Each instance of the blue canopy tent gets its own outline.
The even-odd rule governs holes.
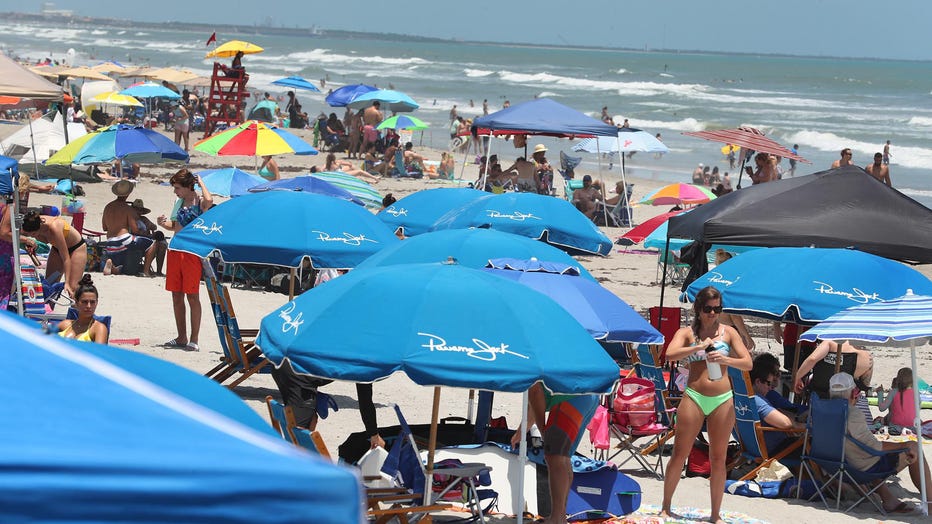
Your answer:
[[[471,129],[473,136],[484,135],[498,136],[507,135],[539,135],[568,138],[588,138],[604,136],[618,137],[618,128],[591,117],[569,107],[547,98],[541,98],[517,104],[488,115],[476,119]],[[485,150],[485,157],[489,159],[490,147]],[[485,186],[484,178],[480,183],[480,188]]]
[[[0,454],[0,501],[6,521],[57,521],[108,522],[138,519],[154,522],[295,522],[313,515],[315,522],[358,522],[362,519],[361,488],[357,475],[308,454],[267,433],[233,419],[190,396],[204,393],[180,393],[132,372],[135,357],[115,366],[115,359],[100,358],[107,348],[64,341],[58,337],[37,335],[35,328],[7,313],[0,313],[0,345],[18,354],[17,373],[9,373],[0,415],[13,422],[0,427],[0,439],[8,443]],[[151,370],[153,376],[163,374],[167,365]]]

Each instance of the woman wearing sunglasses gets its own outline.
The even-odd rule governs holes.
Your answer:
[[[676,423],[676,438],[664,481],[664,490],[661,517],[675,517],[671,510],[672,498],[678,484],[683,466],[698,434],[706,421],[709,438],[711,513],[711,522],[721,522],[720,511],[726,477],[725,460],[729,438],[735,423],[733,393],[724,367],[729,366],[744,370],[752,369],[752,360],[740,336],[734,328],[720,323],[722,308],[721,292],[711,286],[698,291],[693,308],[694,318],[692,325],[678,330],[669,344],[666,355],[668,360],[687,362],[689,369],[687,387],[677,410]]]

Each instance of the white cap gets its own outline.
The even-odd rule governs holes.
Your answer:
[[[830,378],[829,383],[829,393],[831,398],[840,398],[845,397],[856,387],[853,377],[847,373],[837,373]]]
[[[698,167],[702,168],[700,167],[704,167],[703,163],[699,163],[698,166]]]

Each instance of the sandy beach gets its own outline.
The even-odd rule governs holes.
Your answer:
[[[101,293],[98,313],[113,315],[111,339],[140,339],[140,344],[130,349],[162,358],[202,373],[213,367],[221,354],[217,331],[206,309],[202,322],[199,353],[158,347],[175,335],[170,293],[164,290],[164,278],[108,276],[96,272],[92,275]],[[660,287],[657,281],[657,256],[623,250],[617,245],[609,257],[582,257],[578,259],[601,283],[647,317],[647,308],[659,305]],[[846,523],[880,519],[866,504],[850,515],[827,511],[816,504],[787,499],[754,499],[726,494],[723,509],[773,523],[793,523],[815,521]],[[396,424],[390,404],[399,404],[411,423],[429,422],[431,390],[414,385],[405,376],[394,376],[374,386],[380,425]],[[362,430],[352,383],[334,383],[322,389],[335,397],[340,409],[318,425],[332,453],[349,434]],[[175,199],[167,179],[176,170],[157,166],[143,166],[143,176],[129,200],[143,199],[153,221],[160,214],[169,214]],[[262,317],[288,300],[285,295],[236,287],[230,290],[241,327],[257,327]],[[909,364],[908,349],[871,348],[875,359],[874,384],[888,386],[898,369]],[[266,419],[265,396],[279,395],[269,374],[259,374],[249,378],[234,391]],[[99,230],[102,208],[113,198],[109,183],[85,184],[86,227]],[[682,479],[673,504],[678,507],[709,508],[708,482],[702,478]],[[424,180],[384,179],[375,187],[382,195],[391,192],[397,199],[418,190],[453,185],[448,181]],[[234,165],[252,171],[254,159],[246,157],[212,157],[192,151],[189,167],[192,171]],[[284,156],[276,158],[285,178],[307,172],[311,165],[323,166],[326,154],[308,157]],[[746,318],[759,351],[782,355],[782,347],[771,338],[770,322]],[[518,425],[521,411],[519,395],[497,394],[493,416],[505,416],[511,428]],[[440,417],[465,415],[468,395],[462,390],[444,389]],[[643,504],[660,505],[662,495],[662,482],[635,475],[643,490]],[[634,184],[634,201],[663,184],[659,182],[629,177],[628,182]],[[914,503],[918,498],[904,470],[894,493]],[[919,377],[932,379],[932,353],[926,345],[920,352]],[[635,206],[635,223],[667,210],[664,207]],[[29,205],[61,205],[61,196],[33,194]],[[921,522],[921,515],[887,517],[886,522]],[[469,163],[465,170],[464,180],[475,180],[478,166]],[[416,148],[430,160],[439,161],[441,151]],[[510,163],[517,150],[498,152],[504,164]],[[613,188],[619,173],[603,178],[605,187]],[[623,229],[605,228],[605,233],[613,239],[624,233]],[[585,439],[578,452],[590,455],[589,439]],[[556,149],[550,149],[550,162],[559,161]],[[918,266],[926,276],[932,275],[931,266]],[[209,303],[203,284],[201,290],[202,305]],[[462,155],[457,155],[457,173],[461,172]],[[493,522],[511,522],[508,518],[497,516]],[[270,215],[268,228],[279,218]],[[298,132],[310,141],[310,131]],[[687,182],[689,174],[684,172],[682,181]],[[927,457],[932,451],[932,446],[926,446]]]

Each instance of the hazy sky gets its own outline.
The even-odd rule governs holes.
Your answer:
[[[165,21],[211,22],[253,25],[268,22],[275,26],[307,27],[396,33],[475,40],[641,48],[660,48],[932,60],[932,38],[927,25],[932,16],[932,0],[901,0],[893,3],[858,0],[740,0],[666,1],[591,0],[572,2],[564,0],[468,0],[460,3],[447,0],[349,0],[329,1],[297,0],[247,1],[233,0],[159,0],[155,2],[134,0],[57,0],[56,7],[85,15]],[[0,0],[0,11],[38,12],[42,2],[34,0]]]

